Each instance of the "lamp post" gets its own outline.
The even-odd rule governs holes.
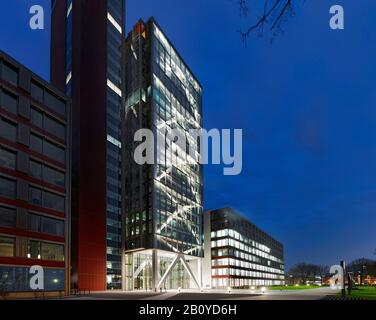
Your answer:
[[[347,276],[348,280],[348,295],[351,296],[352,289],[353,279],[353,272],[348,272]]]
[[[343,273],[342,282],[343,280],[342,287],[341,294],[342,292],[342,297],[345,297],[346,295],[346,269],[345,262],[343,259],[340,263],[341,268],[342,266]]]
[[[363,286],[364,278],[366,269],[366,265],[362,265],[360,280],[360,285]]]

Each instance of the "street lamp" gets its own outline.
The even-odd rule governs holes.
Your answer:
[[[364,286],[363,285],[366,268],[366,265],[362,265],[361,276],[360,281],[360,285]]]

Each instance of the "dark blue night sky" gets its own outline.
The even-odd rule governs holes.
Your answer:
[[[154,16],[204,86],[204,123],[206,128],[242,128],[244,132],[243,172],[240,176],[224,177],[221,166],[207,166],[205,172],[205,205],[206,209],[233,206],[263,229],[285,244],[286,266],[302,261],[316,263],[334,264],[343,258],[349,260],[363,256],[371,257],[376,244],[376,38],[375,30],[376,6],[375,0],[296,0],[300,3],[295,16],[284,25],[284,33],[271,42],[269,36],[250,39],[245,49],[236,30],[242,25],[236,0],[128,0],[128,29],[141,17],[146,20],[150,15]],[[48,20],[44,31],[30,31],[28,24],[30,6],[36,4],[44,5],[49,19],[49,0],[2,0],[0,4],[0,47],[43,77],[49,80],[49,48],[50,24]],[[339,3],[345,7],[345,31],[334,31],[329,28],[329,7]]]

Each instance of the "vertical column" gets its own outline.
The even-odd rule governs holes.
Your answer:
[[[127,290],[126,283],[127,285],[126,274],[126,262],[129,262],[125,260],[129,258],[127,257],[126,257],[123,250],[121,250],[121,273],[122,277],[121,282],[121,288],[124,292],[125,291]],[[133,269],[133,264],[132,266],[132,271]],[[132,273],[132,278],[133,276],[133,271]]]
[[[158,253],[156,249],[153,249],[152,252],[152,290],[155,292],[157,292],[158,278]]]
[[[198,274],[198,281],[200,288],[203,288],[202,273],[202,260],[203,260],[202,258],[198,258],[198,266],[197,270]]]
[[[132,253],[132,277],[131,282],[132,286],[131,291],[134,291],[135,285],[135,279],[134,275],[135,271],[134,269],[135,263],[134,259],[135,255],[135,253]]]

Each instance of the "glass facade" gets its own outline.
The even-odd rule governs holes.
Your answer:
[[[198,258],[203,257],[203,229],[202,168],[199,162],[199,139],[190,129],[200,130],[202,126],[202,88],[180,56],[161,30],[153,18],[145,24],[141,21],[136,24],[126,41],[126,84],[124,139],[125,143],[123,153],[124,158],[125,202],[125,250],[138,250],[151,249],[156,250],[157,275],[153,281],[159,282],[177,255],[184,255],[186,260],[177,261],[161,288],[187,288],[193,286],[184,261],[192,268],[197,268],[191,257]],[[152,279],[147,275],[151,268],[149,261],[139,274],[138,269],[143,262],[152,260],[151,255],[143,252],[131,254],[126,264],[127,284],[128,289],[132,287],[128,280],[131,274],[137,274],[133,281],[134,289],[151,286]],[[147,151],[154,150],[153,163],[137,164],[134,160],[133,155],[138,145],[134,143],[134,135],[140,129],[148,129],[153,135],[154,148]]]
[[[202,169],[197,159],[188,153],[188,146],[193,150],[194,154],[199,154],[199,143],[198,138],[189,134],[189,129],[201,129],[201,87],[157,25],[153,23],[152,60],[152,69],[153,73],[152,86],[153,131],[157,137],[158,141],[165,140],[165,146],[158,145],[155,156],[157,163],[154,169],[153,183],[154,191],[154,205],[155,233],[157,237],[157,248],[168,249],[196,256],[202,256]],[[169,135],[172,128],[179,137],[185,137],[186,145],[175,144],[171,148],[171,141],[175,138]]]
[[[153,259],[151,250],[147,250],[131,254],[127,254],[125,260],[126,287],[125,290],[153,290],[153,274],[152,259]],[[188,289],[192,287],[192,285],[190,277],[182,262],[180,260],[173,269],[160,289],[165,290],[181,288],[182,289]],[[175,257],[173,254],[166,252],[159,251],[157,255],[157,274],[158,272],[157,280],[161,279],[168,269]]]
[[[67,0],[67,6],[66,29],[66,93],[68,96],[72,96],[72,65],[73,61],[72,59],[73,37],[73,0]]]
[[[226,287],[247,288],[253,286],[264,286],[283,285],[285,277],[284,273],[283,246],[261,230],[231,209],[221,209],[210,212],[211,230],[207,236],[211,240],[210,244],[211,252],[211,266],[212,286],[216,288]]]
[[[121,120],[122,98],[122,87],[123,67],[122,50],[124,17],[125,5],[124,0],[107,0],[107,107],[107,289],[121,289],[122,237],[122,204],[121,145]]]
[[[30,267],[20,267],[0,266],[0,292],[24,292],[31,291],[30,284],[30,280],[33,275],[34,274],[30,274]],[[44,268],[44,291],[63,291],[65,288],[65,269],[60,269]]]

